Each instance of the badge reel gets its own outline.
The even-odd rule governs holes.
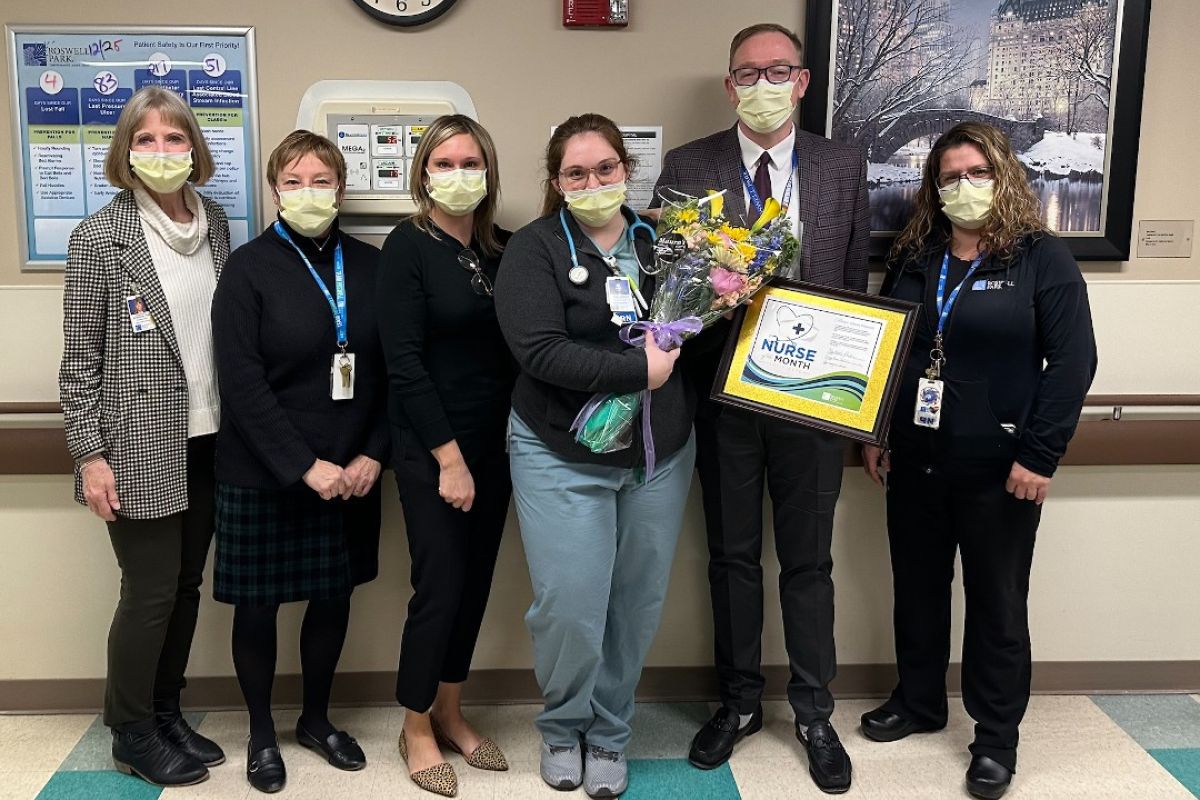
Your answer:
[[[353,399],[354,393],[355,369],[355,354],[342,351],[334,354],[332,358],[330,376],[330,395],[332,400],[348,400]]]
[[[944,382],[940,378],[940,368],[945,362],[944,353],[940,346],[940,335],[930,353],[931,365],[926,371],[925,377],[918,381],[917,394],[914,418],[914,425],[935,430],[939,428],[944,396]]]

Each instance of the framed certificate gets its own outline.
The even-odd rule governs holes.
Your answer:
[[[753,304],[741,308],[720,365],[712,392],[713,400],[816,428],[870,444],[880,445],[887,434],[894,398],[906,362],[920,308],[917,304],[807,283],[779,280],[757,294]]]

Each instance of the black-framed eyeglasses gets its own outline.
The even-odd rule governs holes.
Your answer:
[[[558,174],[561,180],[571,185],[581,185],[587,182],[590,175],[594,173],[602,184],[609,183],[622,165],[621,159],[606,159],[590,169],[579,166],[574,166],[561,170]]]
[[[796,71],[803,68],[799,65],[777,64],[762,68],[744,67],[730,70],[730,75],[735,85],[746,87],[752,86],[764,76],[770,84],[781,84],[789,82]]]
[[[479,257],[473,250],[467,248],[458,253],[458,264],[464,269],[473,273],[470,282],[472,289],[477,295],[491,297],[493,296],[493,285],[491,281],[481,268]]]
[[[955,189],[963,178],[967,179],[975,188],[981,188],[994,178],[994,169],[987,165],[980,165],[959,173],[942,173],[938,178],[939,191],[945,192]]]

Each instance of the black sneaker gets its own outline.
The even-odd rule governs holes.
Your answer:
[[[826,720],[818,720],[804,728],[800,724],[796,724],[796,736],[805,747],[808,757],[810,774],[819,789],[829,794],[840,794],[849,790],[851,783],[852,767],[850,759],[831,723]]]
[[[152,784],[163,787],[192,785],[203,781],[210,776],[207,767],[195,757],[179,749],[163,736],[154,719],[113,728],[112,759],[117,770],[126,774],[138,776]]]

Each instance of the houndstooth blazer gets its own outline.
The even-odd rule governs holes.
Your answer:
[[[804,280],[829,286],[865,291],[867,286],[870,219],[866,179],[866,158],[861,150],[796,128],[796,149],[798,160],[799,218],[804,224],[801,258],[801,276]],[[655,189],[654,206],[661,202],[659,194],[667,188],[694,196],[703,196],[708,189],[727,189],[725,204],[727,217],[733,220],[747,219],[740,168],[742,161],[736,126],[668,151]]]
[[[75,460],[102,451],[114,474],[122,516],[137,519],[158,518],[187,509],[187,448],[188,388],[169,309],[142,228],[133,192],[127,189],[76,227],[69,240],[63,307],[64,349],[58,378],[68,449]],[[221,205],[201,196],[209,223],[208,238],[218,278],[230,252],[228,223]],[[142,295],[157,327],[140,333],[133,332],[125,299],[133,295]],[[79,468],[75,472],[75,500],[85,504]]]

